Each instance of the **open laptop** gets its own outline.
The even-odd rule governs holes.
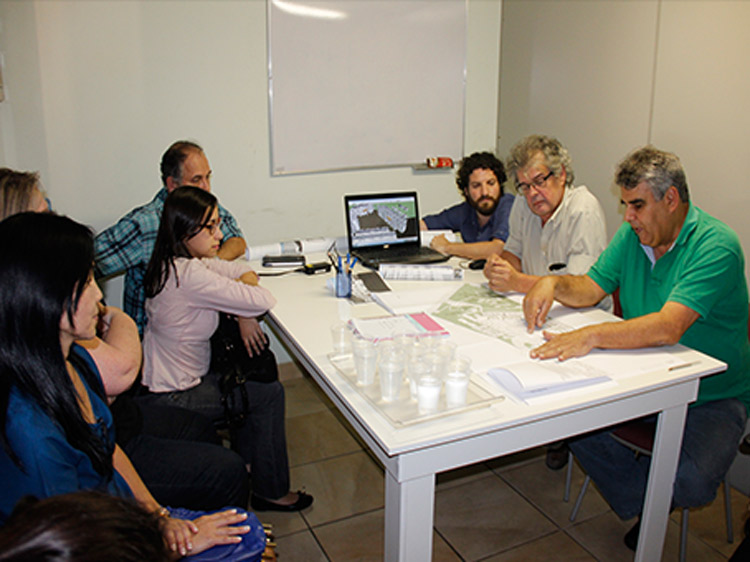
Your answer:
[[[348,245],[351,253],[358,258],[366,267],[377,268],[380,263],[434,263],[446,261],[450,258],[430,248],[421,246],[419,214],[416,191],[395,193],[345,195],[344,202],[346,217]]]

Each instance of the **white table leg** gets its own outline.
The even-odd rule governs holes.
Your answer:
[[[399,483],[389,471],[385,470],[385,561],[390,562],[429,562],[432,558],[432,546],[434,511],[435,475],[433,474]]]
[[[681,448],[687,406],[683,405],[660,412],[658,420],[642,516],[638,545],[635,558],[636,562],[661,560],[663,547],[673,490],[673,485]]]

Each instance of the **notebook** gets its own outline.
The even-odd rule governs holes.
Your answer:
[[[346,217],[348,245],[352,254],[358,258],[363,265],[376,269],[381,263],[433,263],[447,261],[450,257],[421,245],[417,196],[416,191],[395,193],[345,195],[344,202]]]

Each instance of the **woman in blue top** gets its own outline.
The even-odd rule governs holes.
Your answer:
[[[249,527],[232,525],[246,520],[246,514],[231,510],[198,518],[194,521],[174,518],[151,496],[123,451],[115,445],[112,418],[104,399],[98,371],[88,352],[73,342],[94,338],[98,319],[98,304],[102,295],[93,278],[93,238],[90,229],[67,218],[50,214],[22,213],[0,221],[0,407],[0,472],[3,482],[0,491],[0,523],[5,521],[17,501],[28,494],[42,498],[83,489],[96,489],[121,497],[133,497],[147,510],[164,516],[163,533],[165,540],[175,554],[196,554],[216,545],[240,543]]]

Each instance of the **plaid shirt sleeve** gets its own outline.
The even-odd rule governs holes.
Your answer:
[[[95,241],[95,269],[96,277],[103,277],[121,273],[141,263],[144,259],[140,225],[128,215],[114,225],[97,235]]]
[[[221,218],[221,230],[225,239],[236,237],[243,238],[243,234],[238,225],[235,219],[228,210],[226,210],[223,206],[219,205],[219,214]]]

